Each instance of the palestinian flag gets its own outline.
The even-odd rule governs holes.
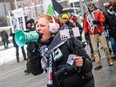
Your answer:
[[[49,14],[54,15],[56,14],[56,11],[59,15],[62,11],[63,7],[55,0],[43,0],[43,5],[45,14]]]
[[[55,0],[52,0],[53,7],[56,12],[60,14],[61,12],[62,14],[62,11],[63,7]]]

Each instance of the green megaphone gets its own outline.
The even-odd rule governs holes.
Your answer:
[[[15,34],[15,41],[18,46],[24,46],[26,43],[31,42],[37,42],[40,37],[40,35],[36,32],[38,31],[32,31],[28,32],[28,33],[21,30],[18,30]]]

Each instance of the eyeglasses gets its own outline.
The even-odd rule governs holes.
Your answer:
[[[95,6],[92,4],[90,4],[89,7],[91,6]]]

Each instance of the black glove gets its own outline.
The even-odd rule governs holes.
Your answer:
[[[32,54],[39,52],[38,51],[38,44],[35,42],[32,42],[28,43],[27,47],[27,51],[31,53]]]
[[[93,20],[93,24],[100,24],[100,21],[98,20]]]

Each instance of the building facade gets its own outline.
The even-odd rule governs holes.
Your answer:
[[[42,1],[44,0],[0,0],[0,8],[4,8],[2,9],[0,9],[1,14],[0,15],[0,26],[4,26],[9,25],[8,12],[10,10],[14,10],[16,8],[24,8],[24,12],[28,14],[29,17],[36,19],[36,17],[38,17],[42,12],[43,14],[43,6]],[[66,7],[70,8],[68,7],[73,7],[73,5],[76,5],[74,6],[79,7],[80,5],[79,1],[81,0],[57,0],[63,7],[64,8],[68,8]],[[98,5],[102,7],[104,6],[102,5],[106,2],[112,1],[110,0],[94,0],[92,1],[94,2]],[[87,0],[86,0],[88,2],[93,0]]]

